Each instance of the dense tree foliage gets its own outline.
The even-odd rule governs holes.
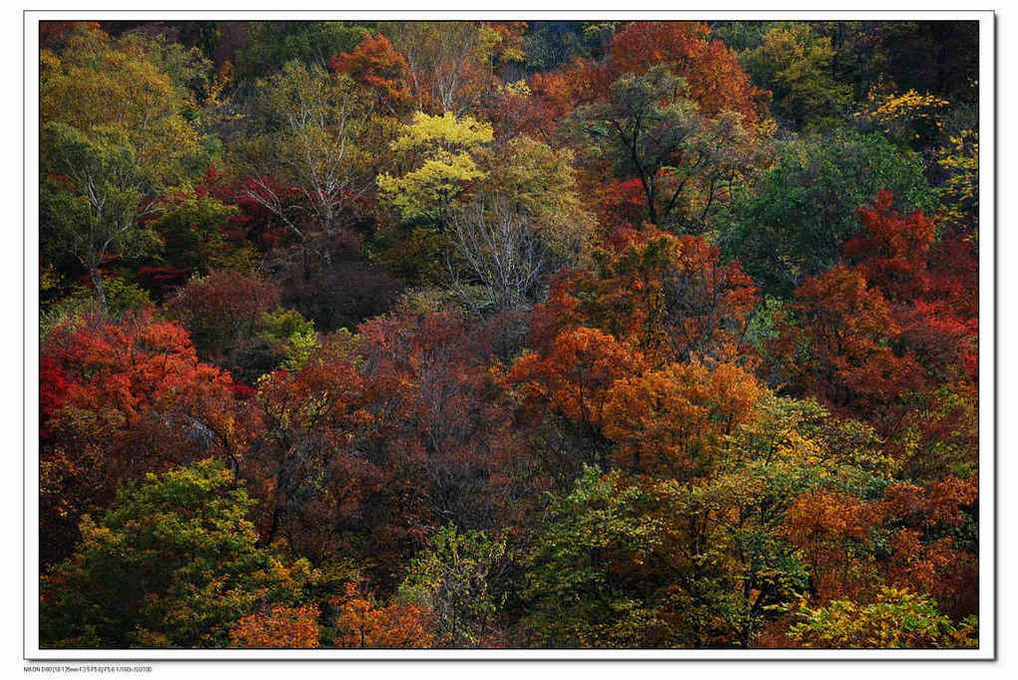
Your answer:
[[[827,271],[838,262],[842,245],[859,230],[856,210],[874,201],[881,190],[891,191],[898,210],[933,212],[935,197],[924,176],[921,161],[914,155],[900,152],[878,133],[862,135],[850,130],[838,130],[827,135],[794,140],[783,147],[774,166],[764,172],[752,189],[737,193],[730,206],[731,226],[720,233],[720,241],[727,256],[738,260],[766,293],[785,298],[807,278]]]
[[[347,648],[962,648],[978,644],[979,582],[979,188],[975,24],[968,22],[571,22],[567,21],[147,22],[43,22],[40,37],[40,636],[45,647]]]
[[[454,525],[449,525],[436,533],[427,547],[410,562],[406,577],[399,588],[400,599],[423,605],[432,611],[431,618],[436,642],[453,647],[489,646],[492,641],[497,639],[496,617],[508,594],[499,591],[499,576],[506,562],[506,541],[488,540],[483,531],[459,533]]]
[[[102,304],[106,305],[102,268],[111,258],[139,256],[158,246],[159,236],[140,220],[155,209],[153,199],[171,187],[188,181],[207,159],[212,142],[204,137],[195,98],[173,78],[184,68],[200,73],[206,66],[197,55],[185,53],[178,45],[173,64],[162,64],[161,44],[137,40],[114,41],[99,31],[80,26],[73,29],[59,55],[44,47],[40,54],[40,114],[44,121],[40,138],[40,233],[46,248],[59,248],[72,255],[88,274]]]
[[[258,602],[299,600],[304,583],[314,577],[306,560],[286,565],[273,550],[259,549],[257,532],[245,516],[253,502],[242,489],[236,487],[231,473],[217,462],[208,459],[192,467],[173,470],[159,477],[149,474],[144,481],[126,486],[99,523],[85,515],[81,524],[82,540],[73,557],[57,566],[43,583],[42,605],[45,636],[55,646],[87,647],[164,646],[207,646],[226,643],[228,626]]]
[[[763,36],[761,45],[745,53],[742,60],[749,72],[773,94],[772,111],[793,125],[807,129],[822,129],[847,116],[850,104],[851,86],[833,78],[832,65],[835,54],[830,37],[817,35],[808,23],[773,28]]]

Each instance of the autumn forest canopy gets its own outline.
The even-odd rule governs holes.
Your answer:
[[[978,645],[978,25],[974,22],[43,22],[39,25],[40,644],[55,648],[964,648]]]

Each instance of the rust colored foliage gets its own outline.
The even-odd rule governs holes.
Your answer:
[[[52,331],[41,349],[44,365],[55,384],[47,386],[52,417],[50,421],[57,437],[69,437],[53,442],[58,445],[109,446],[122,441],[122,437],[156,415],[169,418],[188,411],[209,425],[221,424],[228,429],[229,410],[221,408],[231,395],[229,375],[200,361],[186,331],[176,324],[156,321],[148,314],[138,314],[118,324],[97,319],[87,319],[77,324],[68,322]],[[162,445],[156,450],[168,454]]]
[[[639,178],[634,178],[611,183],[606,186],[600,186],[600,212],[606,223],[617,225],[624,229],[637,229],[646,218],[647,210],[646,194]]]
[[[935,244],[935,224],[919,212],[904,216],[892,210],[892,195],[884,190],[872,207],[858,211],[865,230],[844,245],[843,252],[872,285],[880,289],[894,307],[902,327],[902,343],[911,349],[934,376],[941,380],[961,379],[975,382],[978,368],[978,354],[975,340],[978,329],[977,282],[971,272],[979,269],[974,252],[963,242],[955,240]],[[942,259],[945,249],[957,258],[946,270]]]
[[[737,264],[719,264],[717,251],[699,237],[678,237],[651,230],[618,232],[614,246],[598,251],[593,269],[565,272],[552,285],[547,302],[536,308],[530,341],[534,351],[517,359],[505,378],[521,404],[525,425],[550,424],[548,414],[571,426],[557,429],[538,446],[559,461],[544,460],[554,478],[571,478],[579,461],[606,466],[612,449],[617,463],[633,470],[685,478],[694,470],[695,458],[715,435],[737,423],[752,406],[756,387],[752,378],[733,365],[708,371],[702,364],[753,363],[741,341],[749,314],[757,300],[756,290]],[[713,399],[733,400],[718,411]],[[717,424],[705,432],[700,429],[707,420]],[[654,435],[640,431],[647,426]]]
[[[525,89],[510,84],[488,92],[483,101],[484,116],[491,121],[495,140],[501,142],[523,136],[550,143],[556,122],[556,110],[564,115],[568,108],[563,104],[556,106],[543,94],[546,90],[535,92],[531,87],[547,87],[543,84],[532,83]],[[533,78],[537,80],[541,79],[541,74],[535,74]]]
[[[928,264],[932,279],[932,287],[936,294],[950,301],[955,313],[965,319],[977,319],[979,311],[979,260],[978,245],[976,241],[956,236],[948,236],[931,245]]]
[[[432,313],[423,315],[395,315],[362,324],[356,337],[341,332],[326,341],[297,372],[276,371],[260,383],[257,399],[265,426],[253,445],[248,478],[263,502],[259,526],[268,538],[283,536],[304,554],[328,561],[350,553],[372,559],[372,574],[383,587],[397,579],[400,565],[425,544],[432,526],[449,520],[467,528],[487,528],[507,513],[519,513],[503,486],[513,482],[508,469],[519,461],[519,435],[511,430],[508,410],[498,401],[500,393],[489,370],[499,330],[491,324],[470,325],[452,314]]]
[[[39,378],[40,392],[39,410],[40,426],[40,438],[43,442],[50,440],[51,434],[48,425],[48,421],[64,402],[69,385],[65,375],[65,368],[57,356],[40,356]]]
[[[603,208],[602,222],[639,227],[645,218],[658,225],[677,219],[683,232],[702,233],[711,210],[728,197],[733,182],[762,160],[759,140],[770,129],[767,107],[769,93],[754,87],[732,52],[720,41],[709,39],[710,29],[704,24],[685,22],[630,22],[614,37],[606,57],[599,61],[577,58],[552,73],[536,74],[530,80],[531,99],[547,112],[547,117],[525,116],[526,124],[545,130],[555,130],[579,144],[579,185]],[[629,181],[637,175],[645,195],[641,200],[644,210],[633,204]],[[611,117],[607,129],[589,125],[588,115],[603,123],[602,113]],[[584,145],[593,140],[595,149]]]
[[[781,359],[791,383],[808,394],[817,395],[836,408],[859,414],[868,414],[908,391],[923,388],[923,370],[912,353],[897,353],[890,343],[902,330],[881,290],[869,286],[862,272],[840,264],[822,277],[807,280],[796,292],[796,301],[789,306],[797,318],[796,326],[787,326],[774,345],[774,350]]]
[[[713,118],[724,111],[732,111],[741,115],[746,124],[752,125],[766,117],[770,93],[755,87],[735,56],[722,41],[709,39],[710,29],[706,24],[691,22],[631,22],[615,36],[607,56],[603,63],[577,58],[563,68],[549,73],[535,74],[530,81],[530,87],[547,109],[550,122],[560,120],[574,108],[607,96],[612,82],[624,74],[639,75],[657,65],[666,65],[685,82],[686,96],[697,104],[703,114]]]
[[[363,370],[370,394],[369,410],[375,417],[376,426],[361,433],[356,444],[389,472],[385,489],[392,516],[370,540],[390,546],[385,552],[398,548],[404,558],[421,547],[429,534],[424,527],[430,524],[451,521],[464,528],[489,529],[505,514],[519,511],[511,502],[512,494],[501,485],[509,482],[508,471],[519,460],[521,434],[511,428],[511,419],[489,367],[497,360],[495,354],[505,330],[499,317],[483,323],[472,323],[456,314],[439,312],[420,315],[404,314],[365,323],[360,328],[364,361]]]
[[[528,23],[524,21],[501,21],[497,22],[488,22],[486,26],[488,30],[493,31],[497,38],[492,57],[496,63],[505,64],[516,62],[523,62],[525,58],[524,36],[528,28]]]
[[[655,365],[709,358],[724,362],[752,360],[752,356],[742,341],[749,315],[758,300],[757,289],[736,262],[721,264],[718,250],[699,237],[670,235],[657,230],[648,229],[640,232],[624,231],[616,233],[614,247],[598,252],[596,266],[590,271],[576,273],[562,279],[553,286],[547,303],[537,309],[535,321],[535,337],[539,346],[548,333],[575,324],[596,327],[640,351]]]
[[[642,74],[656,64],[668,64],[676,74],[685,80],[688,97],[698,104],[702,112],[709,116],[715,116],[724,110],[741,113],[747,123],[755,123],[765,113],[769,93],[753,86],[747,73],[743,70],[736,57],[723,42],[709,39],[710,28],[703,23],[666,21],[662,22],[632,22],[614,37],[607,61],[607,68],[613,79],[622,74]]]
[[[330,60],[329,68],[334,71],[347,74],[355,81],[375,93],[378,105],[391,115],[398,116],[407,112],[412,104],[412,98],[406,82],[410,74],[406,60],[383,35],[367,35],[351,53],[344,52]]]
[[[230,630],[229,635],[232,647],[255,649],[280,648],[289,649],[319,648],[319,638],[320,632],[318,622],[319,611],[316,606],[308,605],[293,607],[273,605],[269,611],[245,616]]]
[[[873,594],[880,584],[886,583],[932,594],[945,610],[958,617],[976,612],[978,605],[978,580],[975,576],[976,556],[947,533],[969,521],[964,511],[973,509],[978,494],[978,478],[948,478],[922,486],[898,481],[887,488],[882,498],[869,502],[835,491],[815,490],[802,495],[792,503],[785,517],[784,536],[802,551],[811,574],[814,593],[821,603],[841,597],[863,597]]]
[[[539,486],[550,480],[564,487],[571,484],[583,464],[608,466],[610,442],[602,434],[605,407],[613,384],[625,376],[638,375],[648,367],[642,354],[600,330],[583,326],[563,328],[537,352],[525,353],[511,365],[505,377],[506,388],[519,405],[517,429],[529,443],[529,456],[519,457],[540,476]]]
[[[404,56],[409,74],[408,85],[415,110],[431,114],[450,112],[461,115],[476,106],[485,94],[496,84],[497,80],[492,70],[493,58],[497,58],[494,33],[485,22],[461,21],[416,22],[385,22],[381,28],[397,51]]]
[[[901,80],[935,22],[791,22],[767,34],[796,53],[752,48],[761,27],[733,22],[647,21],[382,21],[367,22],[41,22],[40,27],[41,191],[39,405],[40,640],[49,647],[205,646],[265,649],[522,648],[694,648],[936,646],[974,643],[980,591],[978,143],[965,123],[977,111],[975,90],[944,101],[943,75],[960,72],[949,50],[930,62],[940,74]],[[940,113],[917,126],[914,108],[929,99]],[[924,134],[881,142],[883,124]],[[874,116],[850,119],[868,88]],[[948,89],[969,91],[967,75]]]
[[[224,228],[224,237],[235,242],[247,241],[263,253],[296,237],[293,232],[270,207],[275,199],[282,205],[296,205],[301,199],[300,188],[283,184],[270,178],[247,178],[235,183],[228,182],[226,176],[211,165],[203,181],[194,189],[198,197],[208,195],[228,205],[235,205],[240,212],[231,217]]]
[[[972,307],[963,265],[961,277],[929,268],[935,231],[933,223],[919,212],[905,217],[891,210],[892,195],[883,191],[873,206],[859,212],[865,229],[846,244],[843,251],[852,264],[842,264],[801,284],[789,309],[794,319],[783,323],[772,348],[792,389],[819,397],[837,409],[868,419],[885,432],[894,432],[906,419],[917,420],[905,413],[902,400],[911,393],[926,401],[944,401],[931,393],[939,385],[948,385],[955,394],[967,394],[974,388],[978,373],[977,318],[969,316]],[[935,407],[921,410],[930,416],[930,421],[916,426],[928,432],[963,414],[951,406],[946,413]]]
[[[928,295],[932,284],[927,266],[928,253],[935,234],[935,224],[919,211],[904,217],[892,209],[893,197],[889,191],[881,191],[873,205],[859,210],[859,217],[864,229],[842,247],[843,255],[857,265],[858,270],[871,284],[881,289],[891,302],[910,302]]]
[[[576,107],[594,102],[599,97],[607,94],[611,81],[609,72],[592,61],[577,58],[561,69],[552,72],[535,74],[530,80],[530,88],[541,103],[546,113],[549,126],[562,119]]]
[[[977,613],[979,594],[978,559],[973,546],[958,545],[952,533],[972,520],[965,511],[972,512],[978,497],[978,478],[961,479],[950,476],[922,487],[906,483],[897,483],[888,488],[880,504],[885,526],[901,527],[893,535],[885,579],[892,584],[929,593],[938,601],[944,611],[956,617]]]
[[[165,306],[170,317],[179,321],[189,332],[196,348],[204,360],[236,371],[252,361],[250,355],[257,350],[252,345],[263,315],[279,305],[281,290],[274,284],[235,271],[214,271],[204,278],[192,278]],[[257,371],[263,366],[254,366],[254,379],[264,371]]]
[[[856,549],[868,538],[869,529],[879,521],[879,514],[876,508],[854,497],[839,492],[816,490],[807,493],[795,500],[788,509],[785,522],[787,538],[803,552],[812,577],[813,590],[822,602],[838,596],[856,596],[871,583],[856,572],[860,564],[865,562],[864,552]]]
[[[752,375],[731,363],[709,368],[700,363],[677,364],[636,377],[627,377],[616,381],[609,392],[603,415],[605,435],[617,444],[614,454],[615,463],[630,472],[686,479],[710,458],[711,447],[740,424],[747,421],[762,390]]]
[[[373,595],[357,584],[347,584],[345,596],[332,602],[339,608],[335,646],[342,648],[426,648],[434,646],[433,636],[428,632],[428,620],[429,612],[415,605],[394,601],[386,606],[379,605]]]
[[[644,364],[642,356],[621,344],[616,339],[600,330],[581,326],[563,331],[552,340],[546,352],[526,354],[515,362],[507,377],[510,384],[515,385],[526,408],[536,416],[550,410],[577,424],[590,428],[598,427],[602,424],[609,391],[616,380],[640,371]]]
[[[263,426],[254,441],[244,472],[253,491],[261,500],[257,522],[262,533],[272,539],[283,536],[304,553],[319,559],[335,558],[344,545],[337,543],[331,530],[338,519],[353,525],[362,519],[361,504],[379,483],[379,473],[371,463],[350,450],[351,432],[371,422],[371,417],[364,409],[364,383],[353,363],[354,357],[348,342],[342,337],[325,341],[297,371],[275,371],[260,382],[255,402],[260,411]],[[327,510],[333,521],[327,521],[323,515]]]

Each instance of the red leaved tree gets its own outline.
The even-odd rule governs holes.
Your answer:
[[[252,414],[240,412],[235,408],[231,377],[200,361],[186,331],[176,324],[156,321],[148,314],[139,314],[118,323],[93,318],[63,323],[48,334],[41,350],[41,395],[46,436],[41,454],[42,524],[50,538],[44,543],[43,561],[66,553],[76,536],[76,524],[80,514],[108,503],[119,483],[210,456],[227,458],[236,466],[246,446],[247,426]]]

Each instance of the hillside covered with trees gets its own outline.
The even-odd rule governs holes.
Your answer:
[[[40,640],[50,648],[960,648],[978,644],[978,25],[974,22],[233,22],[42,22],[40,36],[40,489]]]

